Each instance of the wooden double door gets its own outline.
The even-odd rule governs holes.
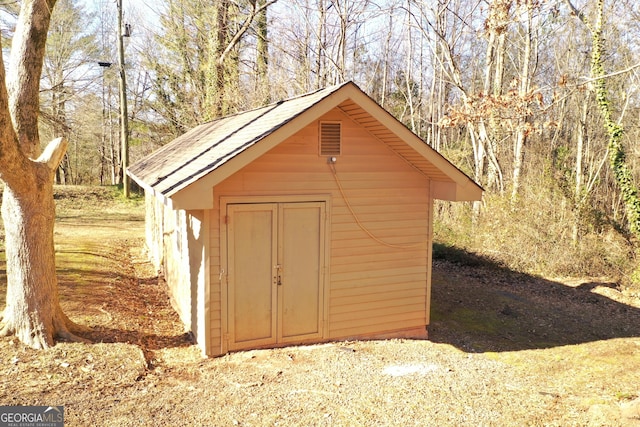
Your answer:
[[[322,337],[322,325],[324,301],[323,282],[325,243],[325,202],[293,202],[289,203],[240,203],[227,205],[227,231],[228,295],[227,308],[229,335],[229,350],[273,345]]]

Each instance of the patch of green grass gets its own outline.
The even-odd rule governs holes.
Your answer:
[[[123,186],[121,184],[114,186],[107,186],[108,192],[112,199],[117,201],[136,204],[144,201],[145,196],[143,190],[136,186],[132,186],[129,198],[124,198]]]
[[[633,392],[626,392],[618,391],[615,396],[617,400],[622,401],[628,401],[636,399],[638,397],[637,393]]]
[[[98,224],[102,227],[112,227],[114,235],[118,233],[117,228],[123,228],[121,222],[131,221],[140,222],[144,221],[144,197],[139,194],[133,193],[132,197],[128,199],[124,198],[121,191],[115,186],[105,187],[58,186],[54,187],[54,196],[56,203],[56,216],[58,224],[63,223],[72,223],[79,226]],[[105,222],[107,215],[110,220]]]
[[[452,320],[461,326],[466,332],[478,332],[492,335],[496,335],[503,331],[505,326],[505,322],[499,318],[495,313],[481,310],[475,310],[467,308],[460,308],[453,311],[450,315]]]

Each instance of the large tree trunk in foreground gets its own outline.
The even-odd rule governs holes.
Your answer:
[[[15,334],[20,341],[33,348],[46,348],[52,346],[56,337],[72,340],[79,339],[69,332],[77,329],[62,312],[59,302],[55,265],[54,232],[55,208],[53,196],[53,176],[56,168],[65,151],[66,143],[61,139],[53,141],[38,161],[28,161],[29,170],[25,172],[25,179],[17,185],[5,185],[2,206],[2,216],[5,228],[7,285],[6,307],[3,313],[1,335]]]
[[[38,132],[39,86],[50,19],[56,0],[23,0],[12,42],[9,75],[5,76],[4,62],[0,48],[0,179],[5,183],[2,212],[6,235],[7,289],[6,307],[1,317],[0,335],[15,335],[24,343],[34,348],[46,348],[53,345],[56,337],[78,340],[70,331],[78,328],[64,315],[59,304],[55,266],[55,254],[53,240],[55,209],[53,198],[53,176],[66,150],[67,144],[62,138],[52,141],[40,155],[40,141]]]

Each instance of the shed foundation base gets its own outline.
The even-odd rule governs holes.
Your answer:
[[[263,346],[258,346],[230,351],[227,353],[242,351],[246,351],[258,349],[280,348],[304,345],[310,345],[334,342],[355,341],[371,341],[376,340],[399,339],[428,340],[428,325],[421,327],[376,333],[356,335],[318,340],[314,340],[267,345]],[[223,353],[205,355],[211,357],[216,357],[224,355]]]

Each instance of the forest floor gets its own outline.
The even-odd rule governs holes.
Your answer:
[[[67,426],[276,426],[340,425],[345,426],[525,426],[640,426],[640,296],[603,278],[548,279],[520,274],[469,257],[465,262],[436,259],[434,268],[430,340],[391,340],[355,341],[238,352],[211,359],[203,358],[183,329],[169,303],[165,286],[145,259],[143,251],[144,219],[142,203],[117,201],[110,190],[101,188],[59,189],[56,243],[61,302],[70,319],[89,328],[93,344],[59,343],[48,351],[29,350],[12,337],[0,339],[0,405],[64,405]],[[6,278],[0,277],[0,307],[4,306]]]

